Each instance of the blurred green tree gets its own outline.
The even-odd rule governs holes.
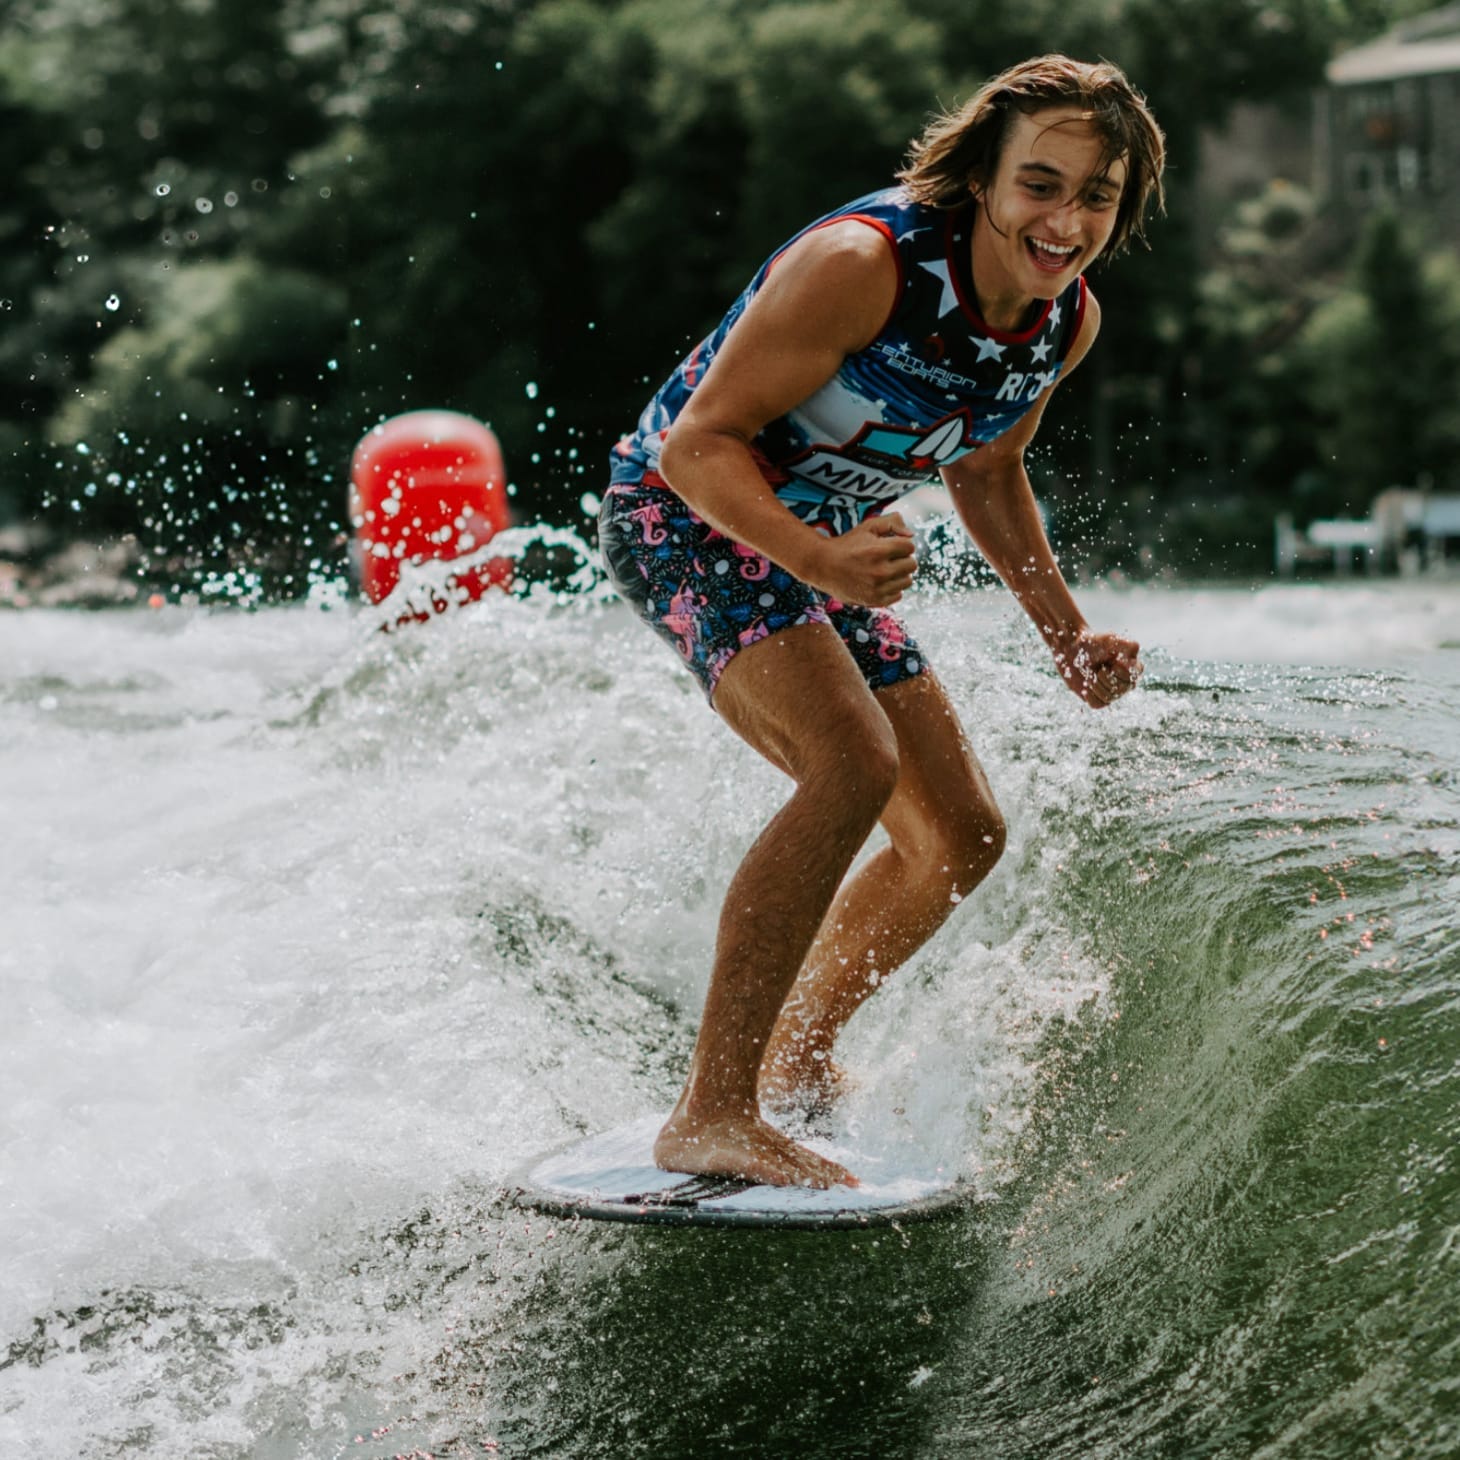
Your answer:
[[[70,528],[109,531],[127,512],[74,442],[105,452],[109,435],[177,463],[183,448],[229,491],[237,535],[314,553],[343,510],[342,472],[354,439],[381,417],[419,406],[453,407],[487,419],[502,437],[522,516],[579,521],[579,496],[600,489],[605,453],[679,355],[705,331],[767,252],[818,213],[886,182],[930,109],[955,103],[998,67],[1044,49],[1111,57],[1147,89],[1171,139],[1171,217],[1154,231],[1155,257],[1117,261],[1093,279],[1106,310],[1102,346],[1068,386],[1034,459],[1044,492],[1076,503],[1082,479],[1095,487],[1082,509],[1093,524],[1129,491],[1153,503],[1243,471],[1277,490],[1314,436],[1292,426],[1315,399],[1295,388],[1287,291],[1307,300],[1308,282],[1284,276],[1284,242],[1244,258],[1239,219],[1211,280],[1190,205],[1199,133],[1237,100],[1295,94],[1314,81],[1335,42],[1369,33],[1389,19],[1388,0],[1037,0],[1013,10],[990,0],[332,0],[189,0],[13,0],[0,51],[3,158],[16,180],[0,208],[0,281],[13,304],[0,345],[0,406],[14,442],[39,418],[65,452],[63,472],[11,457],[23,512],[49,493]],[[205,563],[219,537],[205,497],[192,524],[176,509],[168,522]],[[1240,351],[1256,363],[1246,374],[1222,367]],[[271,336],[270,320],[289,315],[298,326]]]
[[[43,423],[55,407],[55,391],[37,381],[45,369],[49,340],[45,320],[27,305],[42,292],[48,277],[47,241],[57,222],[44,186],[29,164],[46,149],[48,130],[44,113],[15,97],[13,79],[0,70],[0,176],[8,181],[0,194],[0,460],[7,468],[0,472],[0,526],[9,518],[27,516],[36,506],[35,484],[44,472]]]
[[[248,245],[253,228],[270,209],[271,191],[288,186],[288,156],[325,133],[317,77],[292,54],[282,21],[285,0],[240,7],[210,0],[180,6],[167,0],[52,0],[44,5],[21,2],[6,40],[1,68],[19,99],[45,119],[46,143],[15,163],[42,187],[56,220],[47,282],[36,304],[50,335],[75,351],[64,379],[74,377],[108,333],[129,323],[146,305],[146,273],[163,272],[178,258],[199,254],[218,257]],[[100,312],[103,301],[115,295],[119,304],[108,314]]]
[[[286,0],[237,7],[222,0],[46,0],[15,0],[0,54],[0,75],[35,125],[9,138],[16,174],[42,196],[49,219],[40,238],[27,238],[29,270],[13,301],[24,326],[12,347],[27,350],[29,394],[48,418],[45,437],[68,449],[44,470],[30,469],[18,478],[22,511],[45,509],[67,529],[95,534],[143,526],[152,514],[144,491],[125,502],[96,479],[96,466],[120,435],[175,463],[185,449],[194,462],[220,452],[240,459],[227,484],[253,483],[234,506],[245,536],[263,525],[278,488],[262,459],[238,451],[250,408],[235,374],[201,419],[185,408],[197,393],[197,379],[176,371],[158,373],[150,393],[139,385],[147,371],[123,369],[119,350],[154,364],[160,341],[176,342],[191,291],[172,282],[200,260],[233,258],[257,248],[260,228],[291,186],[289,156],[327,133],[319,70],[293,48],[286,23],[295,8]],[[251,336],[268,324],[235,313],[207,339],[231,359],[247,353]],[[212,552],[213,524],[174,513],[172,555],[194,540],[199,556]],[[99,448],[89,461],[69,450],[81,424]],[[122,483],[146,481],[144,472],[119,474]]]
[[[1321,278],[1332,265],[1330,233],[1322,226],[1315,197],[1297,185],[1278,179],[1257,196],[1238,204],[1229,223],[1217,232],[1210,264],[1200,278],[1188,373],[1191,443],[1215,479],[1230,482],[1237,491],[1279,500],[1299,473],[1314,467],[1313,420],[1307,393],[1307,370],[1298,345],[1303,328],[1322,298]]]
[[[1371,216],[1358,242],[1351,280],[1315,313],[1302,335],[1309,396],[1317,416],[1322,474],[1329,487],[1320,508],[1365,513],[1374,494],[1392,485],[1413,486],[1426,482],[1452,486],[1460,479],[1460,263],[1451,252],[1424,253],[1414,233],[1391,211]]]
[[[336,370],[346,314],[345,290],[307,274],[240,258],[184,263],[153,298],[147,323],[122,328],[97,351],[88,381],[69,398],[54,420],[53,437],[71,452],[64,510],[85,514],[88,533],[133,534],[151,564],[171,563],[185,550],[212,567],[278,559],[277,542],[293,544],[278,562],[282,580],[299,578],[298,557],[320,561],[331,551],[339,507],[322,500],[318,482],[330,476],[310,444],[318,370]]]

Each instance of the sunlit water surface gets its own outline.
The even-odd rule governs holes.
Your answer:
[[[786,787],[717,724],[672,658],[614,603],[499,598],[387,637],[357,612],[314,608],[0,615],[0,990],[0,1451],[31,1457],[631,1456],[1442,1457],[1460,1452],[1460,752],[1460,587],[1354,584],[1346,587],[1087,592],[1090,617],[1141,637],[1150,671],[1140,693],[1096,715],[1063,690],[1005,594],[916,596],[907,615],[960,706],[1012,829],[1004,862],[931,945],[857,1018],[843,1044],[857,1086],[841,1119],[868,1162],[911,1171],[944,1162],[981,1197],[958,1218],[890,1233],[778,1234],[576,1226],[522,1214],[502,1197],[514,1168],[543,1147],[665,1107],[686,1067],[724,884]]]

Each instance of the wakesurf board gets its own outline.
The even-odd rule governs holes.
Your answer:
[[[825,1140],[811,1139],[805,1144],[856,1172],[860,1186],[823,1189],[768,1186],[731,1178],[687,1175],[660,1170],[653,1162],[652,1144],[666,1117],[655,1114],[610,1131],[588,1136],[533,1159],[509,1183],[509,1193],[518,1206],[559,1217],[672,1225],[753,1226],[804,1230],[886,1226],[948,1215],[975,1200],[970,1186],[941,1169],[922,1175],[879,1173],[875,1162]]]

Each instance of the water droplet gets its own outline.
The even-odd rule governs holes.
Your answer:
[[[338,360],[333,358],[327,361],[327,369],[331,371],[337,371],[339,367]]]
[[[117,311],[120,307],[121,302],[119,296],[114,293],[109,295],[105,302],[105,306],[107,310],[113,312]]]
[[[528,399],[536,399],[539,392],[539,386],[534,382],[528,382],[525,387],[525,392]]]
[[[201,214],[207,214],[212,212],[214,206],[210,198],[205,197],[198,197],[195,201],[194,205],[197,211]]]
[[[157,197],[165,197],[169,195],[171,190],[170,184],[164,182],[156,184],[155,193]]]

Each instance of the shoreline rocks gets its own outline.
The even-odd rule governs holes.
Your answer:
[[[141,557],[135,539],[129,535],[104,543],[76,540],[57,545],[52,535],[43,528],[20,524],[0,529],[0,608],[57,607],[107,607],[136,603],[144,592],[135,574]]]

